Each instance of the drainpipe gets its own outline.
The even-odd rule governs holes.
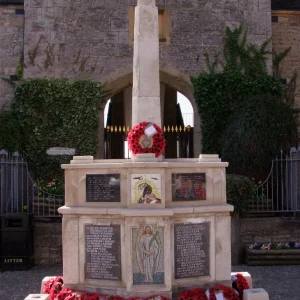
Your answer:
[[[24,0],[0,0],[0,5],[9,5],[22,4],[22,5],[24,4]]]

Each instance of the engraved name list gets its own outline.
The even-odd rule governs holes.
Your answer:
[[[86,225],[85,229],[86,239],[86,278],[93,279],[116,280],[121,280],[121,257],[120,234],[120,225],[102,226]]]

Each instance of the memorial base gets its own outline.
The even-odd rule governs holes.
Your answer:
[[[231,286],[231,255],[230,214],[234,207],[226,203],[226,184],[225,167],[229,164],[221,162],[217,155],[203,155],[198,159],[185,159],[154,161],[146,160],[154,158],[141,156],[147,161],[125,160],[94,160],[90,158],[74,157],[70,165],[62,165],[65,170],[66,193],[65,206],[58,209],[63,216],[63,275],[66,287],[79,290],[94,291],[111,295],[148,297],[156,293],[170,297],[173,291],[194,286],[210,287],[217,283]]]

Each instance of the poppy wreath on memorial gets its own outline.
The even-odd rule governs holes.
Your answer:
[[[243,292],[245,289],[249,289],[249,285],[245,277],[241,274],[235,274],[234,277],[234,279],[232,283],[232,287],[236,290],[238,291],[239,295],[241,300],[243,300]]]
[[[178,295],[177,300],[206,300],[208,299],[206,295],[204,290],[200,288],[195,288],[190,290],[184,291],[182,292]]]
[[[158,125],[148,122],[141,122],[133,127],[129,132],[127,137],[128,147],[134,156],[137,154],[150,153],[154,153],[156,158],[163,154],[166,145],[166,141],[163,135],[163,131]],[[153,125],[154,126],[156,133],[149,137],[145,132],[148,127]]]
[[[240,300],[240,298],[236,291],[233,289],[229,287],[222,285],[219,284],[209,290],[209,300],[216,300],[216,296],[215,293],[218,292],[222,291],[225,299],[228,300]]]

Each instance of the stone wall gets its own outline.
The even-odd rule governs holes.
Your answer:
[[[25,62],[26,66],[25,77],[47,77],[90,78],[96,80],[105,81],[113,73],[117,71],[121,74],[123,69],[128,67],[132,70],[133,45],[129,38],[129,6],[136,5],[136,0],[88,0],[84,1],[76,0],[47,0],[26,0],[25,5]],[[250,40],[254,42],[260,42],[271,36],[271,7],[270,0],[244,0],[238,1],[212,0],[156,0],[158,7],[168,10],[170,14],[170,44],[161,44],[160,51],[160,60],[162,65],[167,65],[188,75],[195,75],[205,68],[203,53],[208,52],[212,55],[218,52],[221,48],[225,25],[235,26],[244,21],[249,31]]]
[[[39,221],[35,219],[34,226],[34,263],[37,265],[50,265],[55,264],[62,263],[62,230],[61,219],[44,222]]]
[[[300,220],[284,218],[246,218],[238,219],[235,215],[232,219],[232,264],[235,265],[240,264],[244,262],[244,252],[245,246],[255,243],[265,243],[272,242],[276,243],[281,242],[296,241],[300,241]],[[62,239],[61,220],[57,220],[56,222],[39,222],[35,219],[34,228],[34,262],[38,265],[48,265],[62,263]]]
[[[291,51],[282,63],[280,69],[281,77],[287,79],[289,81],[296,70],[300,75],[300,12],[286,11],[277,11],[273,13],[273,20],[272,24],[273,36],[273,47],[277,54],[283,51],[288,47],[292,47]],[[300,107],[300,87],[299,83],[296,92],[295,107],[299,109]]]
[[[12,98],[13,93],[13,89],[11,85],[1,78],[10,79],[10,75],[16,75],[17,67],[21,56],[23,52],[23,45],[24,23],[24,14],[19,14],[24,7],[21,5],[0,5],[0,109],[4,108],[8,108],[10,102]]]
[[[231,234],[232,256],[232,264],[237,265],[245,263],[245,248],[251,244],[258,243],[267,243],[271,242],[274,243],[294,241],[300,242],[300,219],[292,218],[282,218],[278,217],[274,218],[240,218],[235,214],[231,220]]]
[[[246,245],[252,244],[256,242],[259,243],[266,243],[270,242],[279,243],[279,242],[300,241],[300,219],[290,218],[250,218],[246,219],[240,219],[240,234],[241,242]]]

